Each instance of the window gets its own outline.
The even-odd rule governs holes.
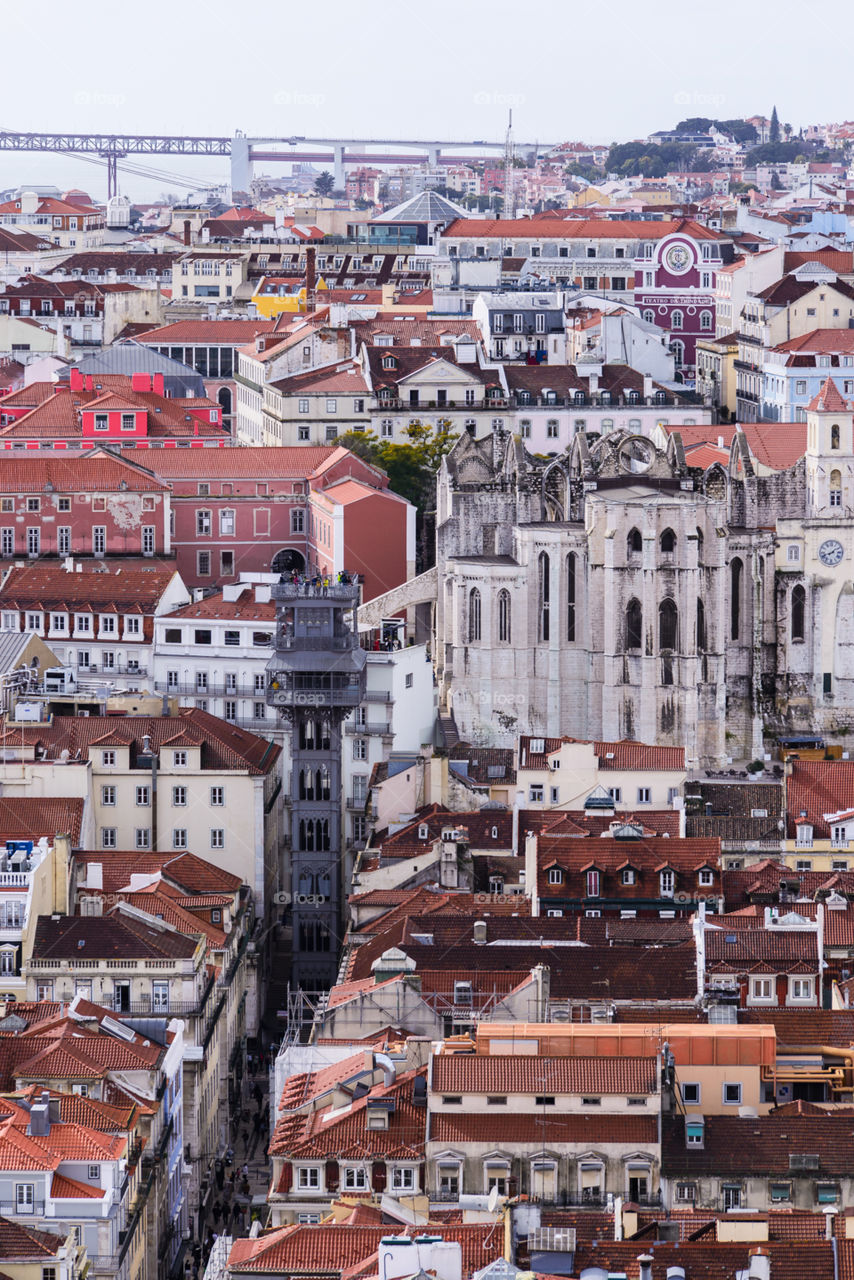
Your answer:
[[[117,830],[113,827],[105,827],[101,829],[101,847],[105,849],[117,848]]]
[[[103,556],[106,552],[106,526],[94,526],[92,531],[93,541],[93,554],[96,556]]]
[[[203,508],[196,511],[196,532],[197,536],[206,536],[211,534],[212,523],[211,522],[211,511]]]
[[[634,885],[636,882],[636,871],[632,868],[624,868],[622,872],[622,885]]]
[[[740,558],[736,558],[731,562],[730,571],[730,629],[731,639],[736,640],[740,639],[741,619],[741,599],[743,564]]]
[[[71,527],[60,526],[57,530],[57,554],[65,556],[69,555],[71,551]]]
[[[415,1190],[415,1169],[406,1167],[393,1167],[392,1172],[392,1190]]]
[[[139,850],[149,850],[151,843],[151,833],[149,828],[137,828],[135,831],[135,847]]]
[[[626,650],[642,649],[642,608],[640,603],[636,598],[632,598],[629,602],[626,609]]]
[[[812,978],[790,978],[790,998],[794,1001],[812,1001],[813,997],[813,982]]]
[[[751,1000],[756,1001],[769,1002],[773,1001],[776,1003],[773,980],[770,978],[753,978],[751,981]]]
[[[678,619],[676,603],[670,598],[665,598],[659,606],[659,649],[664,650],[673,650],[677,648],[677,625]]]
[[[647,787],[641,787],[637,789],[637,804],[651,804],[651,788]]]
[[[103,750],[101,753],[101,763],[103,767],[110,767],[116,765],[116,752],[113,750]]]
[[[806,594],[805,589],[801,584],[797,584],[792,590],[791,599],[791,637],[793,641],[803,641],[805,637],[805,610]]]
[[[361,738],[355,738],[353,744],[353,760],[367,760],[367,744],[365,739]]]
[[[173,807],[186,807],[187,803],[187,788],[184,786],[177,786],[172,788],[172,803]]]
[[[173,767],[186,767],[188,762],[188,756],[186,750],[178,750],[172,752],[173,760]]]
[[[563,879],[563,874],[560,868],[553,867],[549,869],[548,876],[548,883],[554,885],[558,885],[562,883]]]
[[[320,1185],[320,1170],[317,1168],[309,1168],[301,1167],[297,1169],[297,1187],[302,1190],[313,1189],[319,1189]]]
[[[576,556],[573,552],[567,556],[566,569],[567,609],[566,626],[566,638],[568,642],[574,642],[576,637]]]
[[[554,1096],[543,1095],[535,1097],[535,1106],[554,1106],[556,1101]]]
[[[676,1201],[683,1203],[694,1203],[696,1196],[696,1186],[692,1183],[677,1183],[676,1188]]]
[[[196,628],[194,631],[194,643],[197,645],[208,645],[212,644],[212,633],[210,629],[202,628]]]
[[[27,528],[27,555],[33,557],[40,555],[40,529],[36,528]]]
[[[600,888],[600,874],[598,870],[589,870],[587,873],[587,897],[598,897]]]
[[[674,892],[675,884],[675,875],[674,870],[666,869],[661,871],[660,876],[660,892],[662,897],[672,897]]]
[[[699,1105],[701,1100],[701,1085],[696,1082],[685,1082],[681,1084],[682,1101],[686,1105]]]
[[[366,1169],[362,1166],[348,1166],[344,1168],[343,1187],[346,1190],[366,1190],[368,1185],[367,1174]]]
[[[337,411],[337,398],[326,398],[326,414],[335,414]]]
[[[546,643],[549,639],[550,567],[549,557],[545,552],[541,552],[538,558],[539,621],[539,640]]]
[[[101,804],[107,806],[116,806],[116,788],[113,784],[101,787]]]
[[[219,512],[219,530],[221,536],[233,536],[235,532],[235,509],[224,509]]]
[[[511,602],[509,590],[503,589],[498,593],[498,637],[499,643],[511,643]]]
[[[680,330],[683,328],[684,320],[684,316],[681,310],[675,309],[671,315],[671,329],[676,330]]]
[[[210,788],[210,805],[214,807],[220,807],[224,806],[224,786],[214,786]]]
[[[544,788],[542,784],[532,784],[529,788],[529,801],[533,803],[542,803],[544,799]]]
[[[174,849],[187,849],[187,829],[178,828],[172,830],[172,845]]]
[[[197,576],[210,576],[211,570],[211,553],[208,551],[197,552]]]
[[[481,640],[481,596],[478,588],[473,588],[469,595],[469,622],[468,633],[469,643]]]
[[[211,849],[224,849],[224,829],[220,828],[210,829],[210,845]]]
[[[0,531],[0,552],[5,557],[13,556],[15,552],[15,529],[5,528]]]
[[[714,872],[710,869],[702,869],[699,873],[699,884],[704,887],[708,887],[714,884]]]
[[[686,1132],[686,1145],[691,1146],[698,1146],[702,1147],[704,1144],[704,1125],[702,1117],[691,1117],[686,1120],[685,1130]]]
[[[108,429],[108,414],[95,413],[94,416],[94,430],[97,432],[106,432]]]
[[[742,1099],[742,1087],[741,1083],[724,1082],[723,1088],[722,1101],[724,1105],[741,1105]]]
[[[35,1210],[34,1183],[15,1184],[15,1212],[19,1214],[33,1214]]]

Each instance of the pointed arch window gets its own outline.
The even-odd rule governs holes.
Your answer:
[[[831,440],[830,447],[832,451],[838,451],[840,448],[840,428],[838,424],[833,424],[831,427]]]
[[[502,589],[498,596],[498,635],[499,643],[509,644],[511,640],[511,600],[509,591]]]
[[[703,601],[698,598],[696,604],[696,648],[698,653],[704,652],[707,646],[705,612]]]
[[[640,554],[643,546],[641,532],[636,528],[632,528],[629,532],[627,538],[627,553],[629,557]]]
[[[791,599],[791,640],[796,641],[802,641],[805,637],[805,614],[806,594],[804,586],[798,583],[792,590]]]
[[[629,602],[626,609],[626,650],[642,649],[642,606],[636,598],[632,598]]]
[[[704,557],[704,536],[701,530],[697,527],[697,553],[698,563],[702,565]]]
[[[539,640],[546,643],[550,637],[550,561],[547,553],[541,552],[538,559],[539,629]]]
[[[577,558],[574,552],[567,555],[566,568],[567,616],[566,638],[568,642],[574,642],[576,638],[576,578]]]
[[[670,598],[664,598],[659,607],[659,649],[664,650],[673,650],[677,649],[678,613],[676,603]]]
[[[660,537],[660,549],[662,554],[666,556],[672,556],[675,550],[676,542],[675,534],[672,529],[668,528],[663,531]]]
[[[481,597],[480,592],[477,588],[473,588],[469,595],[469,619],[468,638],[470,643],[480,641],[481,637]]]
[[[741,629],[741,597],[743,573],[743,564],[740,558],[736,557],[730,564],[730,631],[731,639],[736,640],[740,639]]]

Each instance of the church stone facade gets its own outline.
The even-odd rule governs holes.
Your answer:
[[[808,414],[805,455],[784,471],[755,466],[744,433],[735,433],[728,467],[689,467],[678,433],[671,436],[665,453],[645,437],[619,431],[594,439],[580,433],[565,454],[547,459],[528,455],[517,437],[461,438],[443,463],[438,477],[436,657],[443,706],[452,710],[461,736],[472,741],[510,746],[520,733],[611,740],[624,739],[686,746],[690,765],[708,768],[762,756],[779,735],[818,732],[844,736],[854,719],[854,418],[850,407],[825,387]]]

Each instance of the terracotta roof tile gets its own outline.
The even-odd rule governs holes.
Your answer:
[[[524,1057],[509,1055],[440,1054],[433,1057],[431,1087],[434,1093],[463,1094],[473,1093],[642,1094],[657,1093],[657,1065],[654,1058]]]

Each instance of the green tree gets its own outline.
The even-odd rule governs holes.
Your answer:
[[[319,174],[314,183],[314,189],[316,193],[324,197],[329,196],[335,186],[334,176],[327,171],[324,171]]]
[[[391,490],[410,501],[416,509],[416,532],[418,551],[419,571],[431,567],[433,551],[433,509],[435,505],[436,474],[443,456],[448,453],[458,437],[450,428],[449,421],[433,426],[414,419],[405,430],[406,443],[381,440],[372,432],[346,432],[334,442],[386,472]]]
[[[780,127],[776,104],[772,109],[772,113],[770,121],[769,134],[769,143],[780,143]]]

